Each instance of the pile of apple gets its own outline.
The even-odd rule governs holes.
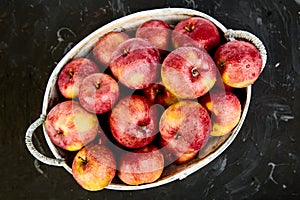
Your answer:
[[[110,32],[99,38],[92,51],[92,57],[73,58],[62,69],[59,75],[57,83],[60,92],[64,98],[49,111],[45,124],[47,133],[54,144],[68,152],[75,152],[76,154],[72,162],[72,173],[75,180],[85,189],[93,191],[105,188],[114,178],[118,178],[125,183],[131,185],[138,185],[154,182],[160,177],[165,167],[172,163],[181,164],[192,160],[204,146],[209,138],[229,134],[238,123],[240,119],[242,108],[240,100],[234,91],[238,88],[244,88],[253,83],[260,74],[262,66],[262,58],[257,48],[250,43],[242,40],[225,41],[220,35],[218,28],[208,20],[200,17],[190,17],[172,26],[161,20],[150,20],[140,25],[133,35],[122,32]]]

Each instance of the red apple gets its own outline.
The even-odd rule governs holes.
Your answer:
[[[120,94],[118,83],[110,76],[106,74],[102,73],[97,73],[87,76],[82,82],[79,92],[79,99],[80,103],[87,111],[92,112],[97,114],[101,114],[111,110],[117,101]]]
[[[260,74],[262,67],[262,59],[260,53],[256,47],[252,44],[248,42],[239,40],[234,40],[225,43],[218,48],[214,56],[214,59],[221,74],[224,83],[232,87],[237,88],[241,88],[246,87],[252,84],[256,81]]]
[[[90,142],[97,136],[99,130],[99,124],[98,119],[96,115],[88,112],[83,108],[82,108],[78,102],[70,100],[58,104],[50,110],[47,116],[45,123],[46,130],[49,137],[54,144],[66,150],[73,151],[77,151]]]
[[[216,26],[210,21],[206,19],[199,17],[191,17],[186,19],[179,22],[175,27],[172,33],[172,42],[175,48],[181,47],[184,46],[192,46],[209,50],[216,46],[220,43],[220,35],[218,30]]]
[[[222,91],[232,91],[233,89],[232,87],[224,83],[222,78],[221,75],[217,69],[217,74],[216,81],[213,87],[209,92]]]
[[[112,53],[119,45],[130,38],[126,33],[122,32],[110,32],[99,38],[93,49],[93,54],[97,61],[103,65],[105,66],[109,66]]]
[[[174,95],[169,91],[168,91],[162,83],[153,83],[148,86],[150,87],[145,88],[143,91],[144,96],[154,104],[158,104],[166,108],[167,107],[177,102],[178,102],[178,100],[176,96]]]
[[[136,37],[139,38],[147,39],[148,40],[154,45],[158,48],[161,53],[165,53],[168,47],[170,37],[171,29],[169,25],[165,22],[161,20],[150,20],[145,22],[139,26],[136,32]]]
[[[73,161],[72,166],[72,174],[74,178],[80,186],[87,190],[92,191],[97,191],[103,189],[110,184],[116,173],[116,161],[113,153],[108,148],[103,145],[96,144],[82,148],[76,155]]]
[[[186,152],[181,155],[175,162],[175,164],[180,165],[188,163],[190,161],[196,157],[199,151],[189,151],[191,152]]]
[[[114,76],[123,84],[129,88],[134,89],[143,89],[147,87],[152,83],[155,82],[158,76],[158,68],[160,61],[160,55],[158,49],[152,44],[148,41],[140,38],[133,38],[124,42],[120,45],[117,48],[113,53],[110,65],[110,68]]]
[[[125,183],[131,185],[139,185],[147,183],[151,183],[157,180],[161,175],[163,171],[164,167],[164,158],[162,154],[158,148],[152,145],[144,147],[133,152],[127,152],[121,155],[119,162],[118,171],[118,177]]]
[[[162,81],[165,87],[172,93],[176,96],[180,98],[189,99],[193,99],[201,96],[208,92],[212,88],[216,81],[216,66],[213,60],[210,56],[205,50],[199,49],[195,47],[181,47],[172,51],[165,59],[162,64],[161,73]]]
[[[168,146],[168,142],[161,138],[160,139],[159,141],[160,145],[160,149],[165,159],[165,166],[174,163],[178,165],[184,164],[189,162],[190,161],[194,158],[195,158],[199,151],[198,150],[194,150],[190,148],[185,152],[184,153],[180,153],[180,155],[179,156],[177,151],[177,155],[174,154],[174,150],[171,147],[173,146]]]
[[[113,136],[119,143],[125,147],[130,148],[140,148],[145,146],[152,142],[156,135],[157,131],[157,125],[158,121],[157,110],[155,106],[153,106],[149,100],[142,96],[136,95],[132,95],[121,99],[118,103],[113,109],[109,118],[110,128]]]
[[[201,103],[212,115],[212,130],[210,134],[213,136],[222,136],[227,134],[231,132],[233,128],[237,125],[240,119],[241,113],[241,104],[237,96],[233,93],[229,91],[217,91],[219,92],[214,92],[206,95],[201,99]]]
[[[65,98],[72,99],[77,97],[79,92],[79,88],[82,81],[85,77],[91,74],[99,72],[99,69],[97,65],[92,61],[86,58],[75,58],[72,60],[63,67],[58,77],[58,86],[61,93]]]
[[[166,148],[170,149],[173,154],[177,156],[177,158],[182,156],[183,154],[198,151],[205,145],[210,135],[211,125],[211,120],[209,114],[205,108],[197,102],[189,100],[184,100],[174,104],[168,107],[164,112],[161,117],[159,124],[159,128],[162,139],[168,143]]]

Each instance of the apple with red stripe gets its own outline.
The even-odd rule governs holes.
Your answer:
[[[169,151],[177,157],[175,158],[180,158],[184,154],[189,154],[193,152],[198,151],[204,146],[209,138],[211,129],[211,120],[208,111],[199,103],[194,101],[188,100],[184,100],[174,104],[170,106],[165,110],[160,119],[159,126],[160,134],[162,139],[166,142],[164,148],[171,150]]]
[[[112,53],[119,45],[130,38],[130,36],[123,32],[110,32],[99,38],[99,39],[96,43],[93,49],[93,54],[95,58],[98,62],[106,67],[108,67],[109,66]]]
[[[102,73],[97,73],[87,76],[82,82],[79,92],[79,99],[80,103],[87,111],[92,112],[98,114],[102,114],[111,110],[119,98],[120,92],[118,83],[110,76],[106,74]]]
[[[99,126],[99,122],[97,116],[87,111],[76,101],[71,100],[67,100],[58,104],[53,107],[47,115],[45,123],[46,132],[53,143],[54,144],[63,149],[71,151],[76,151],[80,149],[87,144],[94,140],[101,130],[100,130]]]
[[[78,97],[79,92],[79,88],[83,79],[87,76],[94,73],[98,73],[99,72],[99,68],[98,67],[94,62],[89,59],[85,58],[74,58],[63,67],[58,77],[58,81],[57,82],[58,84],[59,90],[64,97],[68,99],[73,99]]]
[[[122,154],[119,161],[118,170],[118,177],[125,183],[131,185],[138,185],[155,182],[161,175],[164,169],[164,159],[163,155],[158,148],[152,145],[150,145],[137,150],[135,150],[132,152],[129,151]]]
[[[217,46],[220,42],[220,35],[218,30],[216,26],[210,21],[204,18],[200,17],[191,17],[186,19],[179,22],[175,27],[172,33],[172,42],[174,47],[176,48],[186,46],[193,46],[198,48],[202,48],[208,51]]]
[[[234,40],[225,43],[219,47],[214,55],[214,59],[220,72],[223,82],[229,86],[236,88],[243,88],[248,86],[254,83],[258,78],[261,72],[262,68],[262,59],[261,55],[259,51],[252,43],[240,40]]]
[[[162,64],[161,73],[162,81],[165,87],[173,94],[179,98],[186,99],[193,99],[202,96],[208,92],[214,85],[216,81],[216,72],[217,68],[213,60],[209,54],[205,50],[194,47],[181,47],[172,51],[168,55],[164,60]]]
[[[110,65],[110,68],[113,74],[122,84],[131,89],[143,89],[147,87],[152,83],[156,82],[158,75],[160,60],[160,54],[158,49],[151,43],[147,40],[139,38],[132,38],[120,44],[112,54]]]
[[[116,174],[116,168],[117,166],[115,157],[112,151],[104,145],[95,144],[93,145],[89,145],[81,149],[76,155],[73,161],[72,166],[72,174],[77,183],[83,188],[90,191],[98,191],[103,189],[111,183]]]
[[[166,53],[169,44],[171,29],[169,25],[165,22],[161,20],[156,20],[155,19],[147,21],[140,25],[136,31],[136,37],[139,38],[145,39],[149,41],[153,44],[159,49],[160,53]]]
[[[140,148],[145,146],[151,143],[154,139],[158,131],[157,125],[158,121],[157,107],[152,104],[148,99],[143,96],[137,95],[130,95],[132,96],[127,96],[121,99],[113,109],[110,115],[109,120],[110,127],[112,134],[116,141],[124,147],[129,148]]]

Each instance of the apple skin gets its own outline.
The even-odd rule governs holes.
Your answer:
[[[58,77],[58,81],[57,81],[59,89],[61,93],[65,98],[69,99],[73,99],[77,97],[78,97],[79,92],[79,88],[83,79],[87,76],[94,73],[98,73],[99,69],[97,65],[92,61],[86,58],[74,58],[64,66]]]
[[[90,191],[98,191],[103,189],[110,184],[112,180],[116,174],[116,166],[117,168],[116,160],[112,151],[103,145],[96,144],[94,145],[87,146],[81,149],[76,155],[73,161],[72,166],[72,174],[77,183],[83,188]]]
[[[221,75],[217,69],[217,74],[216,81],[213,87],[213,88],[210,89],[209,94],[210,92],[223,91],[232,91],[234,88],[224,83],[222,79]]]
[[[172,93],[176,96],[180,98],[187,99],[192,99],[197,98],[203,95],[209,91],[214,85],[216,81],[216,73],[217,69],[215,64],[213,60],[210,56],[205,50],[194,47],[181,47],[172,51],[164,60],[162,65],[161,72],[162,81],[165,87]]]
[[[184,100],[174,104],[170,106],[165,110],[160,119],[159,126],[160,134],[163,140],[167,141],[167,148],[178,158],[182,156],[183,154],[198,151],[204,146],[209,138],[210,134],[211,126],[211,120],[208,111],[199,103],[194,101],[188,100]]]
[[[256,47],[252,44],[248,42],[239,40],[234,40],[225,43],[218,48],[214,55],[214,59],[221,74],[224,83],[232,87],[237,88],[243,88],[248,86],[254,83],[260,75],[262,67],[262,59],[260,53]]]
[[[93,54],[96,60],[101,64],[107,67],[108,66],[109,66],[112,53],[120,44],[129,39],[130,39],[130,36],[123,32],[110,32],[99,38],[99,39],[96,43],[93,49]]]
[[[210,134],[212,136],[222,136],[227,134],[231,132],[233,128],[237,125],[240,119],[241,115],[241,105],[240,101],[237,96],[233,93],[229,91],[218,91],[206,95],[202,98],[201,99],[200,103],[211,113],[212,117],[212,130]]]
[[[191,17],[186,19],[179,22],[175,27],[172,33],[172,42],[174,47],[176,48],[186,46],[193,46],[199,48],[204,48],[205,50],[209,50],[216,46],[220,43],[220,36],[219,32],[217,28],[213,23],[206,19],[199,17]]]
[[[152,105],[150,101],[144,97],[139,95],[133,95],[122,98],[118,103],[113,109],[110,115],[109,120],[110,128],[113,136],[116,140],[120,144],[124,147],[131,148],[140,148],[145,146],[152,142],[154,139],[158,130],[157,126],[158,122],[157,109],[156,107]]]
[[[160,61],[160,54],[158,49],[152,44],[148,41],[140,38],[132,38],[127,40],[118,46],[116,50],[112,53],[112,57],[110,65],[110,68],[114,76],[124,85],[131,89],[143,89],[147,87],[157,80]]]
[[[126,152],[122,154],[119,161],[118,170],[118,177],[125,183],[131,185],[139,185],[147,183],[151,183],[157,180],[161,175],[163,171],[164,167],[164,159],[163,155],[158,148],[152,145],[147,146],[132,152]]]
[[[97,73],[87,76],[82,82],[79,92],[79,101],[83,108],[84,107],[87,111],[92,112],[98,114],[102,114],[106,112],[110,111],[117,101],[119,97],[120,93],[119,87],[117,82],[110,76],[106,74],[102,73]]]
[[[166,108],[171,105],[177,102],[178,102],[178,98],[165,88],[165,86],[161,83],[153,83],[143,90],[143,95],[154,104],[158,104]]]
[[[99,125],[98,119],[96,115],[88,112],[77,102],[72,100],[69,100],[59,103],[51,109],[46,118],[45,125],[46,131],[49,137],[54,144],[63,149],[70,151],[77,151],[90,142],[96,137],[100,130]]]
[[[141,38],[149,40],[152,44],[156,46],[162,54],[166,53],[169,43],[170,38],[171,30],[170,26],[165,22],[161,20],[150,20],[145,22],[139,26],[136,32],[136,36],[137,38]]]
[[[178,165],[180,165],[188,163],[190,161],[195,158],[199,151],[198,150],[194,150],[190,148],[185,152],[180,154],[181,155],[174,155],[172,149],[168,149],[172,146],[168,146],[168,142],[161,138],[159,139],[160,149],[164,156],[165,160],[165,166],[174,163]]]

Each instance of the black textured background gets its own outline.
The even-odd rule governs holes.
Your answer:
[[[0,199],[118,199],[225,199],[300,199],[300,130],[300,9],[299,0],[173,0],[53,0],[49,1],[41,0],[0,0],[0,156]],[[80,188],[69,173],[62,168],[48,166],[34,160],[27,150],[24,143],[24,134],[29,125],[38,118],[42,108],[42,101],[47,82],[56,64],[70,48],[94,30],[117,18],[138,11],[164,7],[177,7],[192,8],[206,13],[217,19],[228,28],[248,30],[258,36],[266,46],[268,53],[268,62],[262,74],[253,87],[253,94],[249,112],[243,127],[233,144],[222,154],[207,166],[183,180],[174,182],[157,188],[131,192],[106,190],[99,192],[88,192]],[[46,154],[51,155],[42,135],[42,129],[34,138],[39,150]]]

